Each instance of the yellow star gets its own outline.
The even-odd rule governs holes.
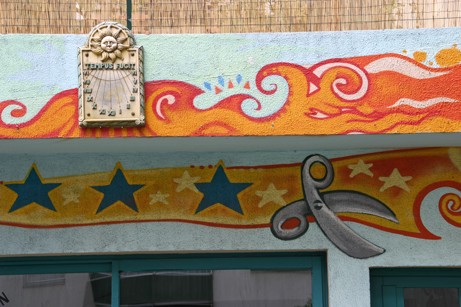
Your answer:
[[[379,180],[384,182],[383,186],[380,188],[380,192],[382,192],[392,187],[398,187],[408,192],[411,191],[406,183],[406,182],[412,179],[412,177],[410,176],[402,176],[399,172],[397,168],[394,168],[390,176],[388,177],[379,177]]]
[[[79,195],[81,195],[77,192],[72,190],[73,191],[67,191],[67,193],[63,193],[62,195],[64,199],[63,204],[64,205],[66,205],[72,202],[77,204],[81,201],[79,201]]]
[[[160,202],[164,204],[168,204],[167,198],[169,197],[169,194],[166,193],[164,194],[159,191],[158,190],[156,194],[150,194],[151,201],[148,203],[151,205],[156,204],[154,203]]]
[[[180,192],[187,188],[193,191],[198,193],[198,190],[194,184],[194,183],[198,181],[202,177],[196,176],[198,177],[191,177],[188,172],[189,171],[184,171],[183,175],[179,178],[174,178],[173,181],[177,183],[178,183],[178,185],[176,189],[176,192]]]
[[[354,164],[348,165],[348,168],[352,170],[349,177],[352,178],[359,174],[363,174],[373,177],[373,173],[370,171],[370,167],[374,165],[371,163],[368,164],[364,163],[364,161],[360,159],[357,163],[358,164]]]
[[[274,185],[273,183],[270,183],[265,191],[256,191],[255,194],[260,197],[262,198],[258,205],[259,208],[263,207],[266,203],[273,202],[281,206],[285,205],[286,203],[282,196],[283,195],[287,193],[287,190],[277,190]]]

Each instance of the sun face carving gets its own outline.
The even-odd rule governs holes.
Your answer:
[[[91,51],[96,54],[101,56],[101,61],[104,62],[110,59],[113,63],[118,58],[123,59],[122,55],[122,51],[130,47],[127,45],[122,44],[129,38],[121,29],[111,29],[111,25],[106,28],[104,29],[99,29],[97,33],[93,36],[91,44]]]

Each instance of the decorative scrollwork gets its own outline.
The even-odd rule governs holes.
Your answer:
[[[447,222],[457,227],[461,227],[461,196],[454,193],[447,193],[442,196],[439,200],[439,209],[442,216]]]

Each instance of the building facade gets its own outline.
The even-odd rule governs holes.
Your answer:
[[[78,306],[155,306],[161,304],[217,306],[402,306],[459,306],[460,253],[461,153],[459,147],[461,84],[461,52],[458,48],[459,29],[437,29],[302,33],[201,35],[133,35],[119,24],[103,23],[88,35],[1,35],[0,134],[0,208],[1,272],[0,304],[7,306],[27,306],[32,300],[45,306],[62,305],[70,299]]]

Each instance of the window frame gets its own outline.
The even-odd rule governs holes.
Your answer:
[[[112,273],[111,295],[111,306],[120,307],[120,272],[138,272],[152,270],[201,270],[228,269],[279,270],[310,269],[312,274],[312,307],[327,307],[327,279],[325,254],[321,253],[291,252],[277,253],[228,253],[202,254],[198,253],[190,254],[153,254],[131,255],[60,256],[0,258],[0,275],[50,274],[69,273],[96,273],[101,272]]]
[[[461,268],[379,268],[370,270],[370,289],[371,307],[404,307],[404,288],[458,288],[458,298],[459,306],[461,306]]]

